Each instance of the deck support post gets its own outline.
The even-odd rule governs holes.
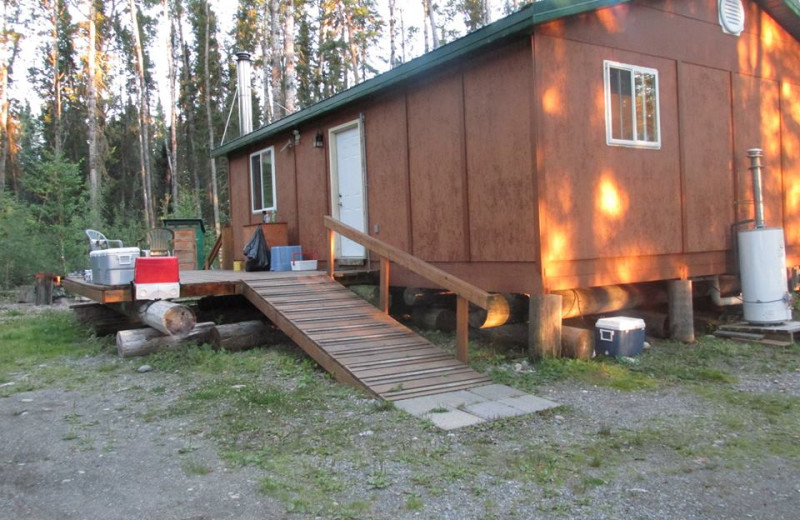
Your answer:
[[[328,264],[327,268],[328,274],[332,279],[334,278],[335,250],[335,232],[329,228],[328,233]]]
[[[468,351],[469,319],[469,301],[462,297],[458,297],[456,309],[456,358],[463,363],[468,363],[469,355]]]
[[[390,261],[381,255],[380,260],[380,279],[379,283],[380,291],[380,310],[386,314],[389,314],[390,302]]]
[[[558,294],[540,294],[530,296],[529,319],[529,355],[534,359],[552,359],[561,357],[562,327],[562,296]]]
[[[671,338],[686,343],[695,343],[693,308],[692,289],[692,280],[669,280],[668,286],[669,333]]]

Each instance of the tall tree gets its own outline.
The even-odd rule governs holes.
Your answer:
[[[88,17],[87,21],[88,31],[87,54],[87,90],[89,145],[89,201],[93,219],[99,219],[101,212],[100,191],[103,166],[99,146],[102,139],[98,103],[98,87],[103,82],[102,75],[103,67],[98,65],[98,38],[97,34],[98,18],[102,16],[103,3],[96,0],[88,0]],[[100,221],[96,220],[91,223],[97,227]]]
[[[0,16],[0,194],[5,190],[7,173],[8,159],[10,145],[9,118],[10,98],[8,94],[9,84],[9,79],[19,48],[20,33],[16,31],[15,26],[19,19],[20,9],[18,3],[2,0]]]
[[[260,14],[260,37],[259,41],[261,49],[262,83],[263,109],[263,118],[266,123],[271,122],[274,118],[274,102],[272,86],[271,36],[271,22],[272,4],[271,0],[259,0],[262,2]]]
[[[139,101],[139,129],[140,151],[140,176],[143,188],[142,193],[146,226],[150,228],[155,227],[155,219],[152,192],[152,178],[150,158],[149,107],[149,99],[145,77],[145,67],[140,30],[140,25],[138,19],[139,11],[135,0],[129,0],[129,6],[133,38],[136,67],[137,90]]]
[[[423,7],[425,12],[425,16],[428,24],[429,24],[432,38],[432,48],[435,49],[439,47],[440,45],[437,26],[435,20],[435,6],[433,5],[431,0],[423,0]],[[426,38],[426,51],[428,50],[427,45],[427,35]]]
[[[205,103],[209,149],[209,162],[212,192],[212,203],[214,223],[216,236],[220,236],[221,230],[217,175],[215,158],[210,155],[210,151],[213,150],[215,144],[214,133],[214,120],[211,107],[211,100],[212,96],[211,89],[210,56],[210,34],[212,29],[211,22],[211,14],[208,0],[205,1],[204,61],[204,69]]]
[[[285,5],[284,22],[284,58],[285,108],[287,115],[294,112],[296,109],[297,87],[295,65],[295,19],[294,0],[287,0]]]
[[[184,8],[181,0],[176,0],[176,20],[178,45],[182,63],[181,96],[180,102],[186,121],[184,134],[185,156],[188,169],[191,173],[194,192],[192,199],[197,204],[196,215],[201,216],[200,202],[201,198],[201,188],[200,171],[196,152],[195,139],[197,135],[197,125],[194,107],[198,93],[198,89],[192,73],[189,44],[184,37],[183,26]]]
[[[177,127],[178,111],[177,78],[175,68],[175,47],[174,42],[176,35],[174,11],[168,0],[162,0],[163,15],[169,26],[166,32],[166,54],[168,73],[168,86],[170,102],[169,111],[169,146],[167,152],[169,171],[169,186],[173,209],[177,207],[179,194],[179,177],[178,148]]]
[[[395,27],[397,22],[395,8],[395,0],[389,0],[388,6],[389,10],[389,30],[390,52],[389,67],[394,68],[397,64],[396,39],[396,31]]]
[[[270,51],[271,85],[273,100],[272,115],[273,119],[279,119],[285,112],[282,107],[284,99],[280,95],[282,91],[281,78],[282,67],[281,56],[280,11],[280,0],[270,0],[270,29],[269,33]]]

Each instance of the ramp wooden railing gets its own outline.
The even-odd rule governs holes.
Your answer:
[[[456,340],[457,360],[467,363],[468,359],[469,302],[488,311],[484,328],[492,327],[507,321],[509,310],[508,302],[500,295],[487,292],[408,253],[342,223],[327,215],[324,219],[324,224],[328,231],[328,275],[334,277],[335,255],[335,237],[336,233],[361,245],[378,255],[380,259],[380,309],[388,315],[389,303],[390,265],[394,263],[407,269],[435,284],[456,294],[457,298],[456,319]]]

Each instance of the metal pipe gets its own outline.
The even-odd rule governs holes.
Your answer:
[[[761,174],[763,151],[759,148],[753,148],[746,151],[751,163],[749,167],[752,175],[752,182],[754,209],[755,228],[761,228],[765,227],[764,217],[763,196],[763,192]]]
[[[743,303],[741,296],[727,296],[723,297],[721,290],[719,276],[713,276],[706,279],[710,282],[710,288],[708,293],[714,304],[719,307],[735,305],[739,305]]]
[[[247,52],[236,52],[237,64],[237,82],[239,113],[239,121],[240,135],[245,135],[253,131],[251,94],[250,81],[250,54]]]

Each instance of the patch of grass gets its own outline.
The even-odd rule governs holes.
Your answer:
[[[201,476],[209,474],[213,472],[213,468],[211,468],[197,461],[191,460],[184,460],[181,464],[181,468],[187,476]]]
[[[508,385],[527,390],[532,390],[541,385],[568,379],[581,381],[590,384],[609,387],[626,391],[646,390],[656,388],[659,384],[657,380],[648,374],[633,370],[630,366],[625,366],[614,360],[599,361],[585,361],[570,359],[558,359],[556,360],[543,360],[534,364],[532,372],[516,372],[510,366],[504,367],[494,367],[489,372],[494,382]]]
[[[87,338],[86,330],[79,325],[70,311],[50,311],[34,317],[15,320],[3,324],[0,330],[0,344],[4,346],[0,351],[0,375],[6,378],[11,374],[30,370],[44,363],[59,361],[65,358],[73,359],[99,353],[102,347],[102,342]]]
[[[71,430],[65,434],[62,438],[62,440],[66,441],[77,440],[79,437],[77,433]]]
[[[222,350],[214,350],[208,343],[201,346],[189,346],[179,349],[155,353],[145,358],[147,364],[151,365],[157,371],[211,375],[218,374],[234,374],[240,377],[260,375],[263,368],[263,354],[257,350],[233,353]]]
[[[406,510],[414,512],[418,512],[423,510],[424,506],[424,502],[420,496],[416,494],[412,494],[406,499],[405,506]]]

